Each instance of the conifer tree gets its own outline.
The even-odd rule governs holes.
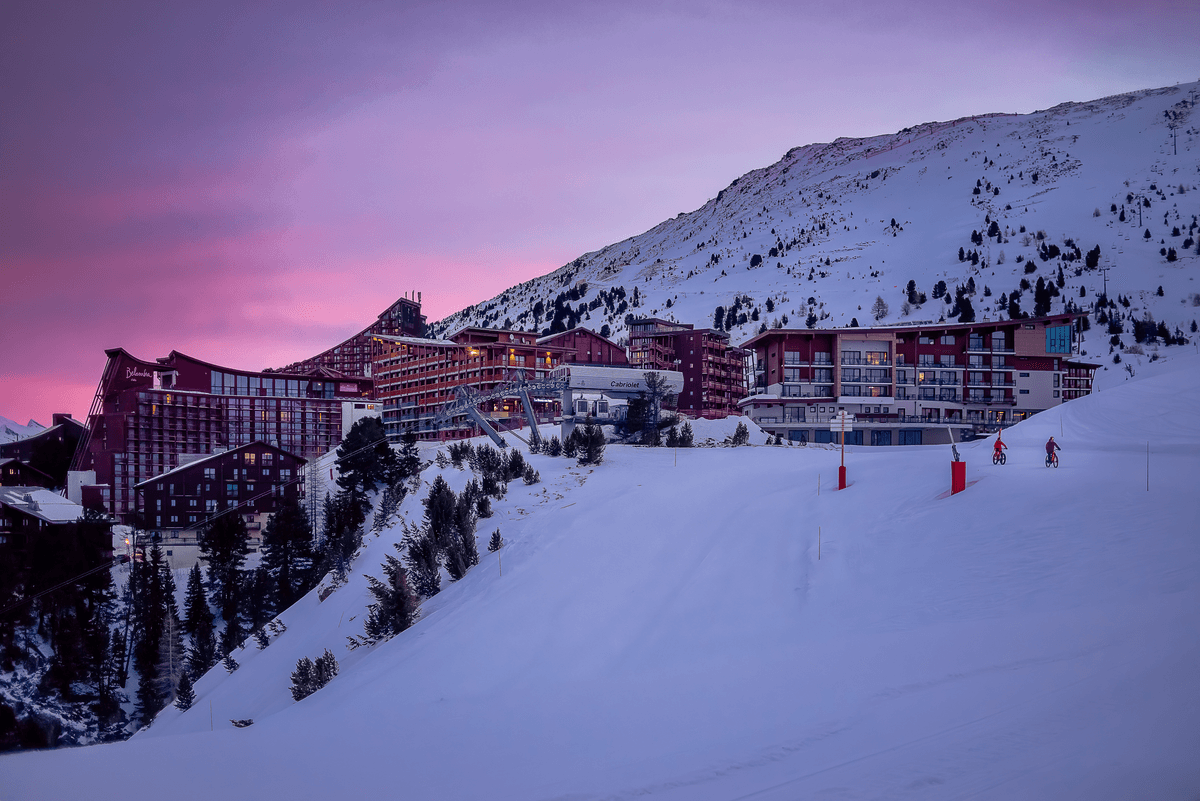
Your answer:
[[[382,420],[377,417],[365,417],[355,422],[337,450],[339,469],[337,483],[340,488],[360,500],[369,492],[374,491],[378,486],[391,483],[399,472],[399,461],[396,454],[389,445]]]
[[[680,433],[679,445],[680,447],[689,448],[694,446],[694,433],[689,421],[685,421]]]
[[[246,524],[237,512],[229,512],[219,516],[200,531],[199,542],[201,553],[209,562],[209,579],[214,588],[214,595],[222,617],[226,620],[236,617],[241,586],[239,573],[248,552]]]
[[[411,626],[416,617],[418,601],[408,583],[406,572],[398,559],[389,554],[385,556],[385,562],[382,566],[384,575],[383,580],[367,575],[368,589],[374,598],[364,622],[364,632],[368,641],[375,642],[395,635]]]
[[[421,461],[415,432],[407,431],[402,436],[397,468],[397,474],[399,479],[406,479],[419,474],[421,467]],[[453,457],[453,450],[450,455]]]
[[[209,615],[198,620],[195,633],[192,638],[192,646],[188,653],[188,671],[198,677],[207,672],[218,661],[217,644],[214,619],[210,611]]]
[[[204,614],[212,615],[208,608],[207,595],[204,588],[202,572],[199,563],[196,563],[189,572],[185,593],[184,610],[184,616],[182,623],[184,633],[194,636],[200,617]]]
[[[546,446],[546,454],[553,457],[559,457],[562,453],[562,443],[557,435],[551,437]]]
[[[580,443],[578,465],[597,465],[602,462],[605,446],[605,439],[602,428],[594,422],[593,418],[589,415],[580,435]]]
[[[404,558],[414,590],[424,598],[434,597],[440,590],[440,573],[437,547],[431,535],[426,531],[420,531],[406,540]]]
[[[456,495],[440,474],[434,479],[427,497],[423,500],[425,525],[439,550],[443,551],[452,543],[457,504]]]
[[[162,571],[163,557],[156,542],[149,551],[149,560],[131,563],[131,580],[136,586],[133,596],[134,606],[132,613],[134,617],[134,664],[139,676],[137,692],[136,714],[142,726],[148,725],[162,708],[166,701],[159,675],[160,653],[166,628],[166,612]]]
[[[296,499],[285,496],[281,501],[275,513],[270,516],[263,532],[262,545],[262,565],[272,580],[271,595],[272,607],[279,610],[286,609],[309,588],[310,575],[313,569],[312,532],[307,515]]]
[[[666,447],[671,448],[677,448],[679,445],[679,434],[676,427],[672,426],[667,432],[665,443]]]
[[[488,549],[489,552],[495,552],[499,550],[503,547],[504,543],[499,528],[492,533],[492,534],[489,540]]]
[[[181,711],[186,711],[192,706],[195,700],[195,695],[191,680],[186,670],[181,675],[175,697],[174,706]]]
[[[747,445],[749,441],[749,432],[744,422],[739,422],[732,437],[732,445],[737,446]]]

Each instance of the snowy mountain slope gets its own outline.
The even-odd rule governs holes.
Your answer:
[[[451,799],[904,797],[908,798],[1194,797],[1200,790],[1199,752],[1200,550],[1195,537],[1200,431],[1192,400],[1200,390],[1200,357],[1184,357],[1141,370],[1136,380],[1038,415],[1005,432],[1010,462],[992,466],[989,441],[959,445],[972,483],[962,495],[947,497],[950,454],[942,447],[855,448],[846,455],[851,487],[830,492],[840,454],[820,447],[669,450],[609,446],[604,464],[591,470],[533,455],[544,482],[529,488],[515,482],[479,535],[499,526],[508,542],[501,567],[494,554],[427,604],[421,622],[387,643],[346,653],[344,636],[359,632],[366,599],[359,575],[320,604],[312,594],[282,615],[289,629],[262,652],[248,646],[232,676],[218,669],[198,682],[196,706],[184,714],[168,709],[150,729],[126,743],[0,758],[0,793],[6,798],[128,798],[132,770],[146,795],[168,785],[179,798],[382,796]],[[288,676],[298,655],[316,656],[326,646],[338,653],[342,674],[300,704],[287,697]],[[373,538],[354,570],[374,572],[398,530]],[[1064,447],[1059,470],[1042,466],[1042,444],[1052,432]],[[467,474],[442,470],[457,490]],[[234,718],[254,717],[250,728],[232,729]]]
[[[934,298],[933,285],[943,279],[951,289],[973,277],[978,291],[972,300],[978,319],[1009,316],[996,306],[1000,294],[1018,290],[1020,279],[1054,278],[1062,265],[1067,282],[1052,309],[1060,312],[1068,300],[1085,308],[1104,287],[1104,272],[1084,269],[1083,254],[1098,245],[1110,295],[1129,295],[1134,313],[1147,313],[1185,331],[1200,314],[1196,215],[1200,213],[1200,134],[1193,108],[1200,84],[1186,84],[1060,106],[1026,115],[988,115],[920,125],[889,135],[797,147],[775,164],[740,177],[697,210],[666,221],[637,236],[584,255],[568,265],[439,321],[433,328],[441,334],[469,324],[513,325],[542,331],[551,325],[557,295],[584,281],[588,292],[563,304],[582,314],[568,319],[621,336],[626,314],[661,316],[711,327],[716,307],[738,305],[731,334],[735,343],[750,337],[763,323],[800,327],[811,310],[826,327],[873,323],[871,308],[877,295],[890,306],[882,323],[941,319],[952,307]],[[901,310],[909,279],[929,298],[905,317]],[[1074,257],[1067,239],[1080,249],[1079,258],[1041,260],[1036,254],[1043,241]],[[978,264],[958,260],[959,248],[979,253]],[[1025,291],[1021,310],[1033,311],[1032,293]],[[1093,350],[1100,350],[1107,336],[1096,333]],[[1175,262],[1159,253],[1174,247]],[[999,236],[986,236],[994,220]],[[617,298],[600,296],[621,287]],[[539,300],[544,313],[531,313]]]
[[[0,416],[0,443],[12,442],[32,436],[45,430],[44,426],[31,419],[27,424],[22,425]]]

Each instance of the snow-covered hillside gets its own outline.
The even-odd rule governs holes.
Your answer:
[[[1005,432],[1009,464],[992,466],[989,441],[957,445],[968,464],[968,490],[949,498],[948,447],[851,448],[846,457],[851,487],[830,492],[840,454],[822,447],[647,449],[609,445],[604,464],[591,469],[542,455],[529,456],[544,481],[528,488],[517,481],[480,528],[481,545],[497,526],[509,544],[431,600],[417,625],[381,645],[347,651],[346,636],[360,633],[367,600],[362,572],[373,574],[402,533],[395,527],[371,537],[349,583],[320,602],[316,590],[281,616],[288,628],[261,652],[249,642],[233,675],[217,667],[197,683],[197,702],[187,713],[167,709],[152,727],[125,743],[0,757],[0,794],[6,799],[121,799],[163,794],[181,798],[694,799],[897,798],[1194,798],[1200,790],[1200,545],[1197,540],[1200,427],[1193,403],[1200,390],[1200,357],[1186,356],[1142,368],[1135,380],[1037,415]],[[297,704],[288,696],[289,675],[300,656],[316,657],[327,647],[337,655],[342,671],[329,685]],[[1063,446],[1060,469],[1044,468],[1042,445],[1051,433]],[[439,472],[458,490],[469,474],[435,465],[422,475],[426,484]],[[402,511],[418,515],[420,494],[412,494]],[[232,728],[233,719],[254,718],[249,728]]]
[[[974,280],[973,306],[978,319],[1008,318],[999,295],[1020,291],[1020,280],[1056,279],[1061,266],[1066,281],[1051,310],[1061,312],[1069,301],[1086,310],[1107,281],[1109,296],[1129,299],[1128,314],[1149,315],[1186,334],[1200,314],[1200,244],[1200,128],[1193,113],[1200,84],[1186,84],[1059,106],[1027,115],[994,114],[915,126],[890,135],[797,147],[772,166],[741,176],[697,210],[668,220],[640,235],[584,255],[552,273],[527,282],[434,324],[440,334],[469,324],[506,325],[542,331],[551,326],[559,300],[559,321],[568,327],[577,322],[622,337],[627,314],[660,316],[709,327],[719,305],[736,344],[763,326],[803,327],[810,313],[821,327],[872,324],[874,299],[881,296],[889,309],[880,322],[939,321],[952,307],[935,296],[934,285],[943,280],[951,291]],[[927,297],[924,305],[903,311],[909,280]],[[1101,330],[1088,336],[1094,355],[1107,354],[1108,334]],[[1021,311],[1033,312],[1033,294],[1024,290]],[[1086,269],[1087,253],[1099,247],[1096,269]],[[586,292],[565,295],[586,282]]]
[[[31,419],[24,426],[0,415],[0,443],[12,442],[32,436],[45,430],[44,426]]]

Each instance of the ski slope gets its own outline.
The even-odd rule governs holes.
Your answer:
[[[361,574],[320,603],[314,592],[281,616],[289,629],[260,652],[250,642],[231,676],[219,667],[198,682],[196,705],[185,714],[168,708],[151,728],[125,743],[0,757],[0,797],[7,799],[255,798],[578,799],[1016,798],[1195,799],[1200,790],[1200,502],[1196,493],[1200,464],[1200,356],[1142,368],[1135,379],[1036,416],[1005,432],[1009,464],[992,466],[990,439],[957,446],[968,465],[968,490],[949,498],[949,447],[852,448],[846,454],[850,488],[832,492],[840,453],[820,446],[656,450],[611,446],[596,469],[533,455],[544,482],[529,488],[515,481],[492,519],[480,522],[480,544],[498,526],[504,535],[503,572],[494,553],[428,603],[418,624],[385,644],[346,652],[345,635],[360,633],[366,598]],[[299,656],[315,657],[327,646],[337,654],[342,672],[328,686],[298,704],[290,701],[287,678]],[[354,569],[374,574],[400,532],[393,528],[370,540]],[[1062,446],[1060,469],[1044,468],[1042,444],[1052,433]],[[469,476],[451,467],[441,471],[457,490]],[[254,718],[253,727],[234,729],[230,718]],[[403,511],[418,515],[419,497],[409,496]]]

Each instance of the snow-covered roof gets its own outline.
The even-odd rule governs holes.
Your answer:
[[[174,468],[161,474],[152,477],[135,485],[135,489],[140,488],[169,476],[208,462],[240,452],[253,446],[259,446],[268,448],[278,453],[285,454],[294,458],[303,465],[307,460],[278,447],[264,442],[259,439],[251,443],[183,463]]]
[[[448,347],[459,347],[460,344],[449,340],[441,339],[430,339],[406,336],[375,334],[374,337],[381,340],[403,344],[433,346]]]
[[[85,509],[81,506],[52,491],[37,487],[0,487],[0,503],[50,523],[67,523],[76,521],[83,516]]]

